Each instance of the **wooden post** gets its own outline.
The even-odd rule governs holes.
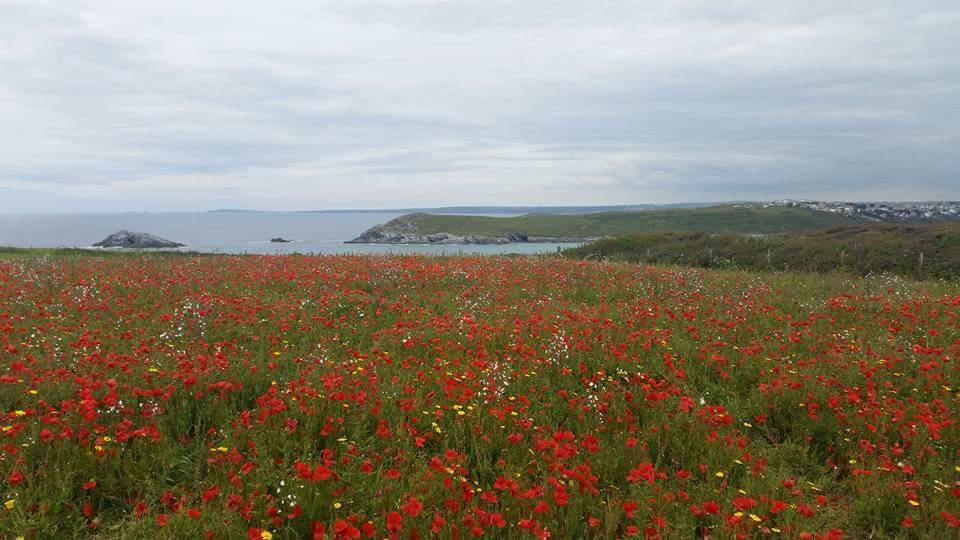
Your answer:
[[[844,265],[845,255],[845,251],[843,250],[841,250],[840,257],[840,267],[842,268]]]
[[[769,246],[766,253],[766,262],[768,266],[770,265],[771,261],[771,249]]]
[[[919,255],[918,268],[918,275],[922,278],[923,273],[924,259],[924,253],[921,251]]]

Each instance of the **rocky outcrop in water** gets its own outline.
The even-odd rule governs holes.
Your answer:
[[[270,242],[275,243],[288,243],[292,242],[292,240],[281,238],[283,237],[276,237],[270,239]]]
[[[113,247],[143,249],[146,248],[173,248],[182,247],[185,245],[149,234],[122,230],[110,235],[103,240],[94,244],[93,247]]]
[[[400,217],[369,229],[356,238],[345,243],[352,244],[415,244],[438,245],[473,245],[523,243],[578,243],[598,239],[594,237],[588,238],[532,236],[520,232],[508,233],[498,236],[471,234],[462,235],[443,232],[425,234],[419,233],[418,220],[427,214],[415,213]]]

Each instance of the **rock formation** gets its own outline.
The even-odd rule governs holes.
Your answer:
[[[148,234],[121,230],[92,245],[98,247],[145,248],[173,248],[182,247],[185,245]]]

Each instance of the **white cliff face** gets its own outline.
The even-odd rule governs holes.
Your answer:
[[[121,230],[94,244],[93,247],[109,247],[132,248],[142,249],[147,248],[171,248],[182,247],[185,245],[145,233],[141,233]]]

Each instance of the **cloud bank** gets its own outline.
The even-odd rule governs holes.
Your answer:
[[[408,0],[250,1],[0,0],[0,211],[51,211],[200,210],[224,206],[269,209],[372,208],[466,204],[610,204],[803,197],[858,200],[960,198],[960,6],[951,1],[763,2],[571,0]]]

